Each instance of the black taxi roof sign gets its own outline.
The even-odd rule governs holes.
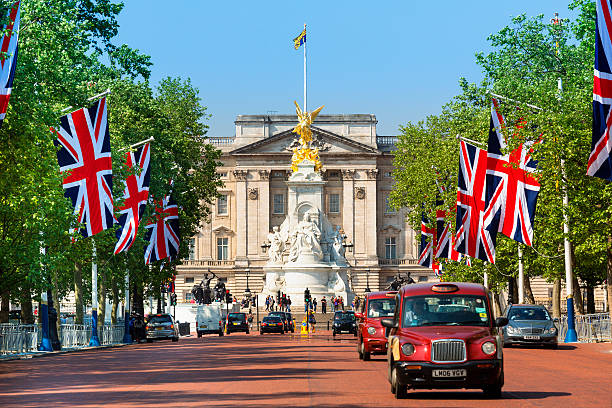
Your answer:
[[[440,284],[432,285],[431,289],[433,292],[444,293],[450,293],[455,292],[459,290],[459,288],[457,285],[449,283],[444,283]]]

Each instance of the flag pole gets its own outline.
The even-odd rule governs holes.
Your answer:
[[[303,54],[304,56],[304,112],[307,112],[307,49],[306,51],[307,43],[307,39],[305,39],[304,44]],[[304,24],[304,32],[306,29],[306,24]]]
[[[520,241],[518,244],[518,300],[519,304],[524,304],[524,275],[523,256],[523,252],[522,247]]]

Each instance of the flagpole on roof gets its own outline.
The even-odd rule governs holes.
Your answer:
[[[304,112],[307,112],[307,61],[307,52],[306,48],[307,46],[307,42],[305,38],[304,45],[303,53],[304,57]],[[304,33],[306,30],[306,24],[304,24]]]

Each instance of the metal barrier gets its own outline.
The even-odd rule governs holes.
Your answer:
[[[36,351],[38,347],[39,331],[38,327],[35,325],[24,325],[18,324],[4,323],[0,325],[0,355],[13,354],[21,354]]]
[[[4,323],[0,325],[0,355],[11,355],[28,353],[38,351],[39,342],[42,340],[41,329],[38,325],[28,325]],[[58,336],[63,349],[72,349],[86,347],[89,345],[92,330],[91,325],[61,324]],[[103,345],[122,344],[124,335],[124,324],[118,324],[116,325],[105,325],[99,329],[100,343]]]
[[[591,342],[612,341],[612,338],[609,313],[597,313],[597,314],[575,315],[575,326],[579,343],[580,342],[588,343]],[[559,332],[558,337],[561,342],[565,337],[567,330],[567,316],[562,316],[561,318],[555,319]]]

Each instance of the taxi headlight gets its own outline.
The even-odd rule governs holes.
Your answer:
[[[552,327],[548,329],[548,333],[552,334],[554,334],[552,335],[557,334],[557,330],[555,326],[552,326]]]
[[[486,341],[488,342],[483,343],[481,347],[483,352],[488,355],[490,355],[496,352],[496,344],[490,341]]]
[[[506,326],[506,330],[507,334],[513,334],[518,333],[518,329],[516,329],[512,326],[508,326],[510,325]]]
[[[367,330],[370,335],[375,335],[376,333],[376,328],[372,327],[369,327]]]
[[[415,353],[415,348],[413,344],[409,343],[405,343],[401,346],[401,350],[404,355],[409,356]]]

